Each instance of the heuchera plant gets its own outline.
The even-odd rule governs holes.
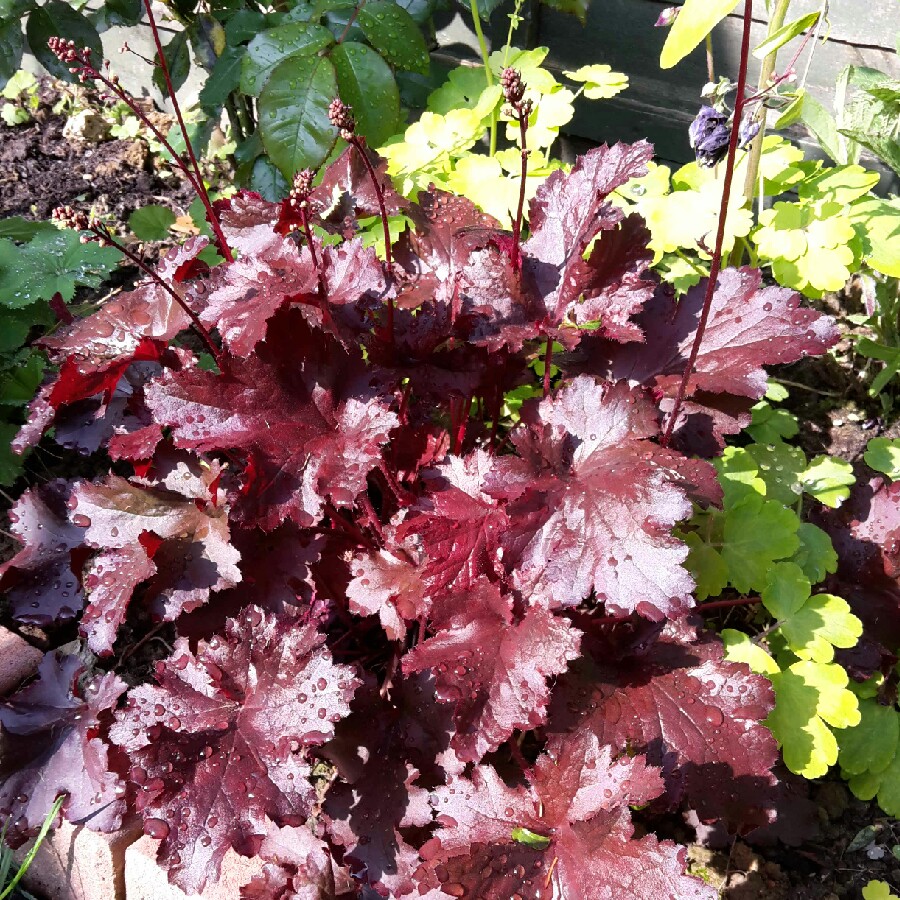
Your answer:
[[[531,202],[527,237],[522,231],[522,201],[512,234],[461,196],[425,190],[413,204],[393,191],[380,160],[356,137],[351,110],[336,101],[329,113],[350,146],[313,188],[312,172],[301,172],[282,204],[243,191],[209,208],[224,261],[211,267],[200,259],[205,237],[171,250],[137,287],[43,341],[59,372],[42,387],[16,445],[24,450],[49,429],[106,448],[114,471],[98,480],[58,481],[25,492],[12,513],[21,551],[0,569],[0,584],[16,622],[51,627],[75,620],[89,653],[49,652],[35,680],[0,707],[4,747],[0,811],[14,845],[32,835],[59,794],[66,819],[106,832],[138,814],[172,881],[191,893],[214,881],[229,848],[266,863],[243,897],[598,898],[715,898],[715,889],[685,873],[685,850],[653,834],[658,815],[679,811],[736,835],[764,828],[789,838],[798,807],[793,785],[780,777],[776,741],[762,723],[774,705],[771,684],[744,664],[723,659],[723,642],[696,617],[687,546],[672,529],[722,497],[710,459],[744,425],[767,387],[764,366],[822,352],[837,340],[832,322],[750,269],[726,269],[679,301],[649,273],[648,229],[609,200],[612,191],[645,172],[652,150],[647,143],[599,147],[548,179]],[[380,258],[355,235],[358,219],[403,213],[413,225]],[[503,82],[526,156],[528,111],[515,72]],[[114,245],[113,234],[69,209],[56,218]]]

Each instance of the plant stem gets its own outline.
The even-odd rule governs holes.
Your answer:
[[[366,0],[361,0],[356,5],[353,12],[347,22],[340,36],[335,43],[342,44],[346,38],[359,13],[366,2]]]
[[[550,376],[553,350],[553,340],[548,336],[547,339],[544,357],[543,393],[543,395],[546,399],[550,392],[551,374]]]
[[[766,129],[766,116],[763,110],[759,131],[752,141],[747,162],[747,169],[744,187],[745,204],[751,204],[757,188],[757,179]],[[761,93],[767,89],[775,70],[778,50],[773,50],[762,61],[757,87],[757,93]],[[767,37],[770,37],[783,26],[791,0],[777,0],[768,26]],[[739,265],[742,259],[743,248],[735,245],[730,258],[731,265]],[[735,108],[734,129],[740,128],[740,119],[737,108],[738,101],[743,108],[743,93],[739,90]]]
[[[224,358],[220,349],[216,346],[207,330],[196,314],[187,304],[180,295],[137,255],[118,242],[105,227],[97,228],[91,227],[91,231],[102,241],[114,247],[154,281],[160,287],[170,295],[191,320],[192,326],[209,349],[222,373],[226,370]]]
[[[709,611],[714,610],[734,607],[754,605],[761,602],[761,597],[753,597],[751,598],[743,597],[737,599],[717,601],[710,603],[702,603],[697,606],[698,611],[704,614]]]
[[[528,154],[526,142],[527,138],[528,116],[522,112],[519,117],[521,152],[521,171],[519,195],[516,215],[513,224],[513,266],[516,271],[521,271],[521,261],[520,244],[526,189]]]
[[[210,225],[215,233],[221,251],[227,262],[234,262],[234,257],[222,231],[219,221],[208,195],[190,139],[171,78],[152,8],[152,0],[143,0],[157,52],[160,67],[179,127],[185,142],[186,149],[195,177],[195,188],[205,208]]]
[[[378,201],[380,214],[382,221],[384,234],[386,267],[389,282],[393,282],[393,265],[389,222],[384,197],[383,189],[378,179],[377,174],[368,156],[364,142],[359,136],[354,135],[350,138],[352,144],[363,161],[374,189]],[[394,344],[394,304],[393,297],[389,295],[387,307],[387,328],[391,344]]]
[[[750,47],[750,39],[752,19],[752,0],[746,0],[745,5],[741,51],[733,125],[731,132],[724,176],[723,190],[719,213],[715,247],[712,256],[710,271],[703,307],[691,350],[661,442],[662,446],[668,446],[684,400],[690,378],[694,368],[708,320],[721,266],[726,220],[732,185],[739,134],[739,126],[745,102],[745,95]]]
[[[714,56],[712,38],[712,34],[711,33],[706,36],[705,42],[706,50],[707,69],[708,83],[715,83],[715,75]]]
[[[487,86],[489,87],[495,84],[490,64],[490,56],[482,27],[478,5],[478,0],[470,0],[470,7],[473,19],[473,26],[477,37],[485,71]],[[496,154],[498,116],[496,109],[492,112],[490,124],[489,153],[492,158]]]

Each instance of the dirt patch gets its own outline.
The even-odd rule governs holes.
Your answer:
[[[60,93],[52,84],[43,83],[40,90],[41,103],[31,122],[13,127],[0,123],[0,217],[21,216],[32,219],[48,219],[53,208],[59,205],[73,205],[98,216],[124,222],[134,210],[152,203],[169,204],[177,213],[183,213],[193,198],[193,192],[181,175],[155,159],[143,140],[106,140],[96,143],[72,141],[62,133],[68,119],[51,111]]]

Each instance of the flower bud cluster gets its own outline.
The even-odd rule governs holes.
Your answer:
[[[342,102],[339,98],[335,98],[329,106],[328,115],[332,125],[338,129],[341,137],[345,140],[349,141],[354,137],[356,126],[356,122],[350,106]]]
[[[507,67],[501,72],[500,83],[505,100],[509,103],[512,109],[509,113],[512,117],[520,121],[529,117],[533,109],[531,100],[525,100],[525,91],[526,87],[518,70],[512,67]]]

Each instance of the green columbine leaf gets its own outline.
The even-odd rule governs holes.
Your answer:
[[[524,844],[535,849],[545,849],[551,844],[551,838],[540,835],[526,828],[520,827],[512,828],[511,837],[515,842]]]
[[[721,456],[714,462],[724,494],[724,505],[726,510],[733,507],[745,498],[754,495],[766,496],[766,482],[760,475],[757,462],[745,448],[726,447]]]
[[[765,495],[767,499],[775,500],[785,506],[793,506],[802,490],[799,480],[801,475],[807,467],[806,457],[802,450],[779,441],[767,444],[752,444],[745,449],[757,465],[760,478],[765,482]]]
[[[807,778],[821,777],[838,759],[838,743],[830,728],[846,728],[860,723],[860,715],[856,696],[847,687],[849,679],[843,668],[836,664],[802,660],[771,676],[776,695],[776,706],[766,721],[782,749],[785,762],[790,770]]]
[[[299,22],[292,22],[258,33],[248,45],[246,55],[243,59],[240,80],[240,87],[243,92],[252,96],[259,96],[276,67],[286,58],[296,55],[309,58],[334,43],[334,38],[329,30],[319,25]]]
[[[716,25],[736,7],[738,0],[686,0],[669,32],[660,57],[660,66],[665,69],[673,67],[704,40]]]
[[[825,168],[818,173],[797,185],[797,192],[801,199],[812,200],[825,200],[842,204],[848,204],[867,194],[880,181],[880,175],[876,172],[868,171],[858,165],[852,164]]]
[[[391,64],[401,69],[427,75],[429,68],[429,58],[428,49],[423,36],[415,21],[407,11],[391,0],[371,0],[359,9],[358,22],[370,43]]]
[[[128,221],[130,229],[141,241],[162,241],[168,236],[169,228],[176,222],[176,216],[168,207],[157,205],[149,205],[133,212]]]
[[[855,203],[850,208],[849,214],[852,222],[863,228],[869,247],[865,254],[865,260],[871,267],[888,276],[900,277],[900,200],[894,198],[889,200],[869,197]]]
[[[761,444],[773,444],[778,441],[794,437],[799,431],[798,419],[786,410],[775,408],[765,401],[761,401],[751,408],[751,424],[745,429],[755,441]]]
[[[820,456],[815,458],[800,475],[800,480],[804,490],[826,505],[834,508],[840,506],[849,495],[851,487],[855,482],[852,466],[844,460],[827,456]]]
[[[849,787],[858,798],[868,801],[876,797],[884,812],[895,817],[900,815],[900,716],[895,705],[883,705],[874,697],[859,696],[860,723],[839,733],[839,761],[844,777],[848,779]],[[856,686],[855,693],[863,693],[858,689],[863,686]]]
[[[767,380],[767,386],[765,394],[765,399],[774,402],[782,402],[790,396],[789,391],[780,383],[771,378]]]
[[[889,884],[880,880],[870,880],[862,889],[862,894],[863,900],[898,900],[897,895],[893,893]]]
[[[684,564],[695,580],[696,584],[695,595],[697,600],[702,600],[719,595],[728,586],[728,567],[725,561],[717,550],[702,540],[698,534],[692,532],[685,535],[684,539],[690,549]]]
[[[768,573],[775,561],[791,557],[799,547],[797,532],[799,521],[795,513],[774,501],[767,500],[755,493],[748,496],[726,512],[721,554],[728,567],[729,580],[736,590],[744,594],[763,589],[767,582]]]
[[[888,476],[892,481],[900,478],[900,439],[891,439],[880,437],[869,441],[864,456],[864,460],[869,467]]]
[[[337,138],[337,132],[328,118],[328,107],[337,94],[337,83],[334,66],[329,59],[318,56],[294,56],[283,60],[274,68],[260,96],[258,104],[259,130],[266,152],[289,181],[297,171],[306,168],[316,168],[324,161]]]
[[[346,42],[335,47],[330,56],[334,64],[340,97],[352,106],[358,130],[367,140],[371,146],[378,146],[398,131],[401,125],[399,92],[392,72],[387,64],[378,53],[362,43]]]
[[[800,545],[791,560],[800,567],[811,584],[816,584],[824,580],[828,574],[836,572],[838,559],[833,547],[831,539],[827,533],[813,524],[804,522],[799,525],[797,532]]]
[[[589,99],[605,99],[613,97],[625,90],[629,84],[628,76],[618,72],[614,72],[609,65],[596,64],[581,67],[573,71],[564,71],[563,75],[573,81],[585,84],[583,91],[585,97]]]
[[[0,253],[0,303],[14,309],[27,306],[39,300],[50,300],[58,291],[66,301],[71,300],[78,285],[96,287],[119,265],[120,253],[112,247],[101,247],[96,243],[81,244],[79,235],[72,231],[53,230],[38,233],[29,244],[16,248],[11,259],[5,250]]]
[[[771,676],[780,672],[780,668],[772,656],[751,640],[750,636],[743,632],[732,629],[723,629],[720,635],[724,645],[726,658],[731,661],[746,663],[754,673]]]

